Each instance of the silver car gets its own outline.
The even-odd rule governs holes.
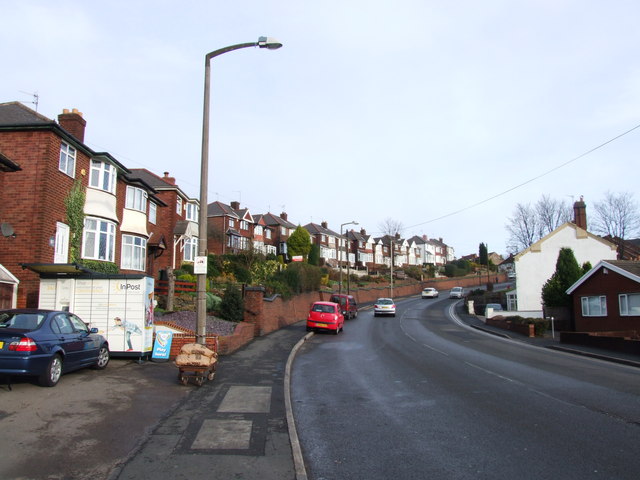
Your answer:
[[[454,298],[461,299],[463,296],[463,288],[461,287],[453,287],[450,292],[449,297],[450,298]]]

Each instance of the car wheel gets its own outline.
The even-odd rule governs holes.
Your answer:
[[[51,359],[45,371],[39,378],[39,384],[42,386],[51,387],[55,386],[58,382],[62,374],[62,368],[63,364],[62,357],[56,353]]]
[[[100,348],[98,357],[94,368],[101,370],[105,368],[109,362],[110,358],[110,353],[108,348],[105,344]]]

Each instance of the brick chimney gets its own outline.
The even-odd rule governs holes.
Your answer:
[[[361,235],[365,236],[366,234],[366,230],[363,228],[361,228],[360,233]]]
[[[86,120],[84,120],[81,112],[74,108],[71,112],[67,109],[63,109],[63,113],[58,116],[58,122],[61,127],[72,135],[81,142],[84,142],[84,137],[86,124]]]
[[[240,208],[240,203],[238,201],[234,201],[230,203],[231,208],[235,210],[239,210]]]
[[[280,214],[280,218],[281,218],[286,221],[288,221],[287,214],[288,213],[283,212]]]
[[[328,228],[328,223],[326,221],[322,221],[324,222],[321,222],[321,226],[326,229]]]
[[[164,176],[163,176],[162,180],[169,184],[174,185],[175,185],[175,178],[169,176],[169,172],[164,172]]]
[[[581,196],[579,201],[575,202],[573,206],[574,212],[574,219],[573,223],[580,228],[584,230],[588,230],[587,229],[586,204]]]

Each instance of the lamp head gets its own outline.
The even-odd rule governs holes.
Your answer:
[[[278,49],[282,47],[284,45],[276,39],[269,37],[261,36],[258,40],[257,45],[261,48],[266,48],[272,50]]]

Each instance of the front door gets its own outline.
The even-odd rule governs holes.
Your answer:
[[[70,230],[68,225],[59,222],[58,221],[56,225],[55,246],[54,263],[68,263],[69,260],[68,257]]]

